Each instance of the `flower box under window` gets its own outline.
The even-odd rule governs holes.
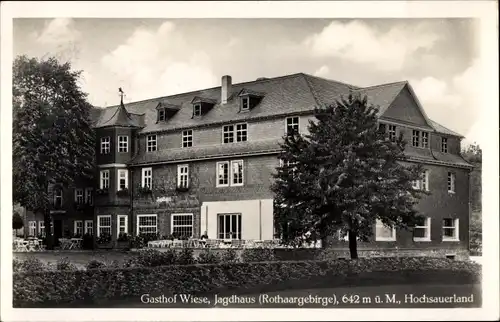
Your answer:
[[[187,192],[189,189],[189,185],[185,184],[180,184],[182,185],[178,185],[176,188],[177,191],[180,192]]]
[[[96,195],[108,195],[109,192],[108,189],[97,189],[96,191]]]
[[[152,192],[151,188],[150,188],[146,186],[142,187],[142,186],[138,188],[138,191],[139,195],[144,195],[142,196],[151,195],[152,193]]]

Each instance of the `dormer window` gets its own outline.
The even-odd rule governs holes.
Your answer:
[[[252,109],[258,105],[264,96],[264,94],[262,93],[246,89],[242,89],[239,94],[240,100],[240,111],[248,111]]]
[[[194,104],[193,109],[193,115],[195,116],[199,116],[197,117],[201,116],[201,104]]]
[[[191,102],[193,106],[193,117],[197,117],[197,118],[201,117],[206,114],[215,106],[216,102],[215,100],[196,96]]]
[[[171,118],[180,110],[180,106],[168,103],[169,102],[164,101],[159,103],[158,104],[156,108],[157,110],[157,122],[164,122]]]
[[[250,108],[250,99],[247,95],[247,97],[242,97],[241,100],[241,110],[249,110]]]

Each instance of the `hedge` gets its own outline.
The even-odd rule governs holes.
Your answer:
[[[472,262],[463,262],[446,259],[418,257],[420,258],[370,258],[354,260],[319,261],[303,261],[178,265],[147,267],[109,268],[99,268],[84,270],[47,271],[18,273],[14,274],[13,297],[14,307],[52,307],[72,305],[101,305],[110,301],[132,298],[136,301],[143,293],[170,295],[176,293],[205,294],[230,290],[242,292],[246,289],[259,292],[298,288],[335,287],[345,285],[366,285],[450,283],[456,284],[479,283],[481,266]]]

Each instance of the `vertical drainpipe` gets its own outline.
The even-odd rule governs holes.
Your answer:
[[[262,200],[259,200],[259,240],[262,240]]]
[[[207,233],[208,235],[208,205],[206,205],[205,220],[205,230]]]
[[[134,234],[134,224],[133,205],[133,199],[134,187],[133,168],[130,168],[130,176],[131,180],[130,185],[130,216],[131,230],[129,227],[129,232],[131,236]]]

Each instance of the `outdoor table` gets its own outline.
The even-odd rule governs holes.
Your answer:
[[[28,243],[26,240],[20,239],[15,239],[13,245],[14,243],[14,250],[20,252],[25,252],[29,251],[28,248]]]
[[[82,247],[83,239],[81,238],[72,238],[70,241],[69,249],[81,249]]]
[[[70,249],[71,245],[71,240],[64,238],[60,238],[59,240],[61,249],[63,250],[67,250]]]

